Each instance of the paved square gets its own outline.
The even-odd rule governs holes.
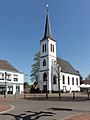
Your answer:
[[[14,109],[10,111],[6,112],[2,114],[0,114],[0,120],[64,120],[69,116],[75,115],[78,114],[90,112],[90,100],[80,100],[82,101],[74,100],[74,102],[71,98],[71,100],[59,100],[57,95],[57,99],[52,99],[52,95],[48,100],[45,99],[45,95],[42,97],[44,97],[42,100],[41,97],[38,95],[36,95],[36,99],[31,98],[33,97],[32,95],[29,99],[29,97],[25,99],[21,98],[10,98],[12,99],[8,98],[5,99],[1,98],[0,101],[3,103],[1,104],[6,104],[6,103],[10,105],[13,105],[14,107]]]

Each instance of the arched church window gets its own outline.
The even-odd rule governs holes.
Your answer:
[[[78,78],[76,78],[76,85],[78,85]]]
[[[70,85],[70,77],[68,75],[68,85]]]
[[[53,78],[53,84],[57,84],[56,75],[54,75]]]
[[[72,85],[74,85],[74,77],[72,77]]]
[[[62,79],[63,84],[65,84],[65,76],[63,74]]]
[[[46,60],[44,58],[43,62],[43,66],[46,66]]]
[[[47,74],[45,72],[43,75],[43,81],[46,81],[47,79]]]

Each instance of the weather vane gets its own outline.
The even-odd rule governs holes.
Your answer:
[[[46,4],[47,10],[47,14],[48,12],[48,4]]]

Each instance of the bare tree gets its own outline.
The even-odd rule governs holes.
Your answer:
[[[61,93],[60,82],[61,78],[59,77],[61,77],[61,73],[64,68],[65,68],[66,64],[65,61],[62,65],[61,60],[58,56],[57,58],[57,61],[53,61],[51,68],[52,69],[51,73],[52,75],[56,75],[58,82],[58,89],[59,95],[59,99],[61,99]]]
[[[56,75],[56,76],[58,80],[58,87],[59,95],[59,99],[61,99],[61,95],[60,86],[60,74],[61,70],[60,61],[59,62],[57,58],[57,61],[52,61],[54,62],[52,66],[51,67],[52,71],[51,72],[52,75]]]

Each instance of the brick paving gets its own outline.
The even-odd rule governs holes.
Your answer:
[[[18,102],[18,98],[21,99],[19,98],[24,98],[23,94],[22,97],[18,96],[20,97],[16,96],[7,96],[7,98],[5,99],[1,97],[0,98],[0,102],[3,104],[0,104],[0,115],[2,112],[6,112],[6,111],[11,109],[12,108],[10,104],[16,101]],[[67,118],[63,120],[90,120],[90,112],[80,113],[79,111],[79,114],[75,115],[71,116],[73,115],[67,117]],[[62,100],[60,101],[65,101],[63,102],[68,101],[68,102],[72,101],[72,95],[70,94],[62,94]],[[76,103],[78,100],[81,101],[86,100],[87,99],[87,95],[81,94],[78,95],[77,93],[76,99]],[[52,100],[57,101],[58,101],[58,95],[56,94],[51,94],[50,96],[49,94],[49,99],[48,100],[54,101]],[[36,101],[39,100],[45,100],[45,93],[44,95],[40,95],[36,94]],[[34,96],[32,93],[31,95],[28,95],[25,97],[30,99],[31,97],[33,100]],[[63,97],[64,95],[64,99]],[[89,100],[90,102],[90,99]]]
[[[83,113],[76,115],[66,119],[64,120],[90,120],[90,113],[84,113],[82,114]]]
[[[12,108],[11,105],[5,104],[0,104],[0,113],[4,112]]]
[[[63,120],[90,120],[90,112],[86,112],[88,113],[79,113],[76,115],[72,115],[74,116],[66,117],[68,118]],[[79,98],[77,93],[75,100],[77,101],[81,101],[88,100],[87,94],[79,94]],[[70,94],[63,94],[62,96],[62,100],[60,101],[68,101],[66,100],[71,101],[72,101],[72,95]],[[55,94],[53,99],[53,95],[52,93],[49,97],[49,100],[51,100],[51,99],[55,101],[59,99],[55,96],[59,96]],[[45,95],[44,98],[42,94],[42,97],[38,95],[36,95],[36,100],[38,100],[42,99],[40,98],[45,99]],[[63,97],[64,95],[64,99]],[[27,97],[28,99],[28,96]],[[30,96],[29,95],[29,97],[30,97]],[[55,100],[55,98],[56,98],[56,99]]]

